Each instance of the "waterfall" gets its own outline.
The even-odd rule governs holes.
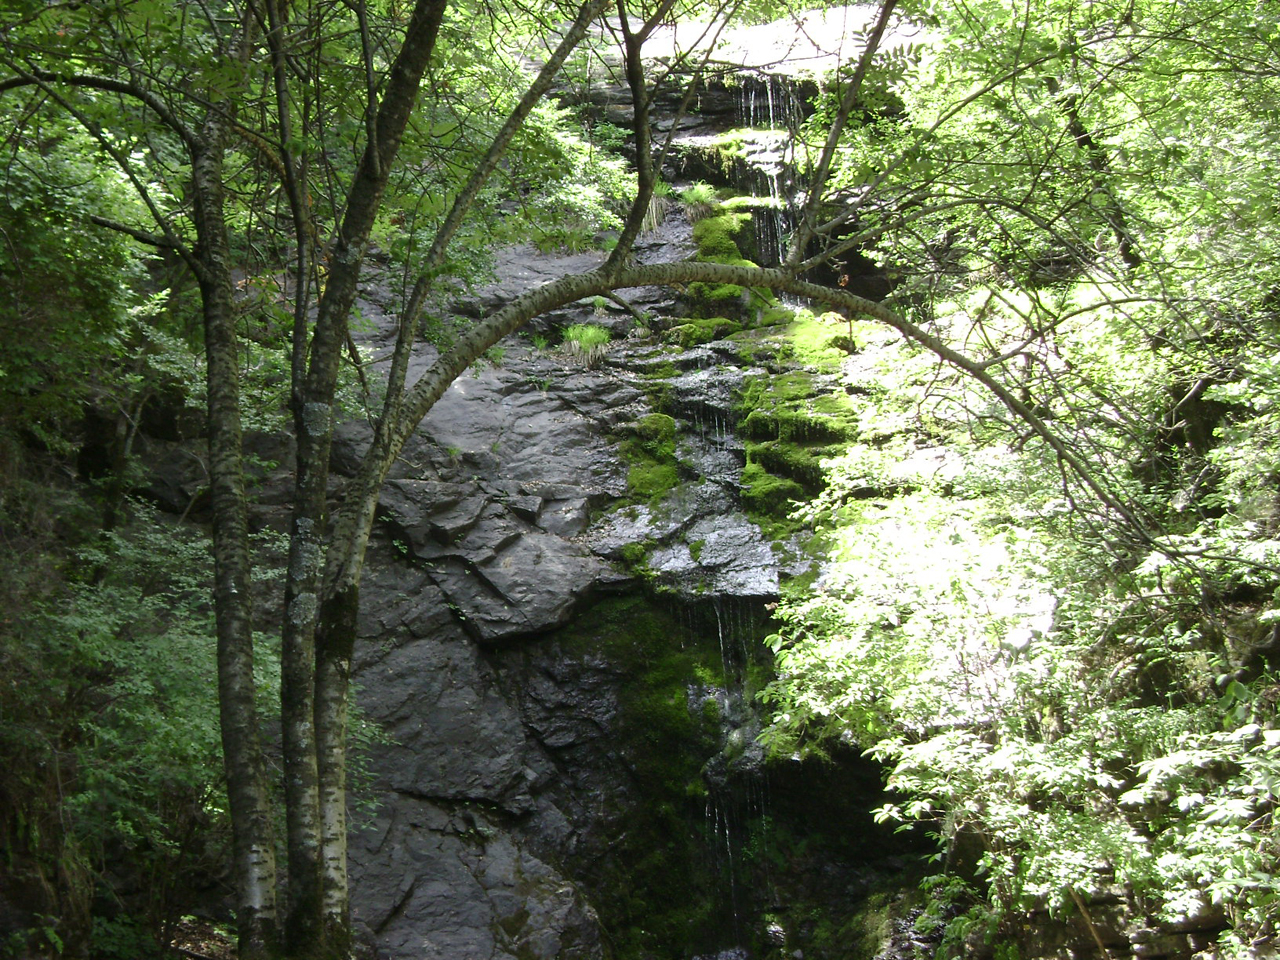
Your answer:
[[[746,192],[765,201],[756,210],[754,219],[758,263],[766,267],[778,265],[786,254],[786,241],[796,222],[796,145],[798,132],[805,116],[805,89],[792,77],[767,73],[750,73],[740,77],[738,115],[741,126],[756,133],[743,141],[745,150],[739,186]]]
[[[690,689],[690,707],[701,712],[707,701],[714,700],[720,723],[720,750],[708,760],[702,771],[705,786],[704,833],[708,859],[717,877],[725,933],[738,943],[751,942],[758,931],[752,931],[755,908],[771,894],[772,884],[768,869],[768,790],[763,751],[756,741],[761,724],[751,689],[752,666],[764,627],[762,604],[737,597],[719,595],[701,604],[706,641],[713,630],[722,660],[723,684]],[[734,947],[713,956],[745,956]]]

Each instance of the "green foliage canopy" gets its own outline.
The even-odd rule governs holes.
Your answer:
[[[853,740],[885,761],[899,799],[879,811],[882,819],[926,823],[953,852],[976,838],[980,859],[933,883],[974,908],[943,924],[950,951],[972,936],[1010,936],[1018,913],[1045,906],[1058,912],[1125,884],[1133,909],[1160,923],[1216,915],[1226,927],[1223,950],[1242,953],[1280,919],[1273,813],[1280,793],[1274,662],[1268,659],[1280,576],[1274,426],[1280,236],[1275,223],[1280,107],[1280,30],[1267,4],[991,2],[915,6],[929,40],[894,52],[861,103],[865,122],[847,131],[836,154],[824,234],[830,250],[864,249],[869,242],[897,284],[889,303],[1024,405],[1018,417],[974,379],[957,376],[930,351],[849,322],[857,352],[842,369],[859,428],[845,456],[827,462],[827,491],[801,513],[833,546],[819,580],[784,601],[773,640],[780,675],[765,693],[776,714],[766,737],[778,750],[817,749],[833,738]],[[1101,504],[1028,420],[1049,426],[1113,500]],[[837,112],[833,94],[809,122],[811,155]]]

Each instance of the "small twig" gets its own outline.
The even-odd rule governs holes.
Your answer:
[[[1071,887],[1069,892],[1099,950],[1104,960],[1111,960],[1112,955],[1104,943],[1083,901],[1075,889]]]
[[[613,292],[608,292],[603,295],[609,300],[627,311],[640,326],[649,326],[647,319],[631,302],[624,298]]]

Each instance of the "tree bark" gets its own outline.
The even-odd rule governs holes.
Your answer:
[[[210,120],[192,157],[192,182],[199,251],[207,372],[210,488],[212,497],[215,576],[214,591],[221,733],[233,832],[233,851],[240,958],[248,960],[272,955],[278,943],[275,858],[268,793],[261,749],[255,687],[247,507],[242,457],[239,376],[230,257],[223,203],[221,120]]]
[[[350,651],[328,649],[316,626],[331,603],[321,600],[318,585],[323,562],[334,395],[341,357],[368,238],[442,22],[448,0],[418,0],[371,127],[378,135],[367,143],[355,175],[329,261],[329,270],[310,342],[295,341],[294,377],[304,369],[304,358],[296,352],[306,349],[305,377],[293,387],[293,415],[297,445],[294,497],[282,636],[282,719],[285,739],[286,815],[289,850],[290,905],[286,928],[290,953],[312,956],[346,956],[350,946],[348,895],[346,876],[345,801],[346,671],[333,665],[350,662]]]

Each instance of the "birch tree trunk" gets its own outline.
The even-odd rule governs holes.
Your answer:
[[[223,120],[214,117],[205,125],[200,142],[192,152],[192,182],[197,232],[207,371],[207,405],[215,571],[214,600],[216,625],[220,720],[232,826],[240,958],[247,960],[270,956],[277,948],[276,869],[269,800],[260,739],[255,685],[247,505],[243,472],[239,371],[229,247],[224,213],[223,174]]]
[[[295,356],[294,371],[306,370],[303,382],[293,384],[293,415],[297,445],[294,494],[282,640],[282,713],[285,740],[286,816],[289,847],[290,906],[286,926],[291,954],[346,957],[351,945],[346,867],[345,760],[347,717],[345,690],[351,650],[336,650],[316,628],[321,609],[319,578],[323,563],[334,396],[341,357],[368,240],[447,7],[447,0],[418,0],[378,104],[369,103],[371,137],[358,165],[329,259],[329,270],[310,341],[300,341],[306,357]]]

